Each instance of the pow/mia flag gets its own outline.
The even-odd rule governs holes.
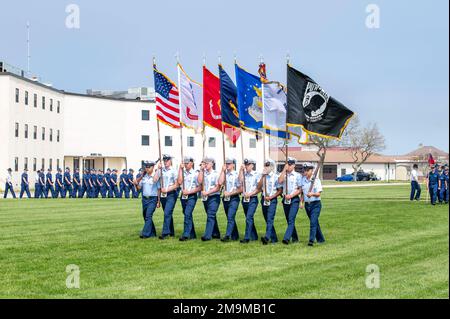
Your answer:
[[[286,121],[288,126],[301,126],[308,133],[326,137],[331,137],[340,139],[347,125],[354,113],[338,101],[330,96],[313,80],[306,75],[288,65],[287,78],[287,117]]]

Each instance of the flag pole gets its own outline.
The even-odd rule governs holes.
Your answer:
[[[225,142],[224,129],[223,118],[221,119],[222,135],[222,140],[223,158],[223,165],[225,165]],[[221,64],[221,56],[220,51],[218,57],[219,67]],[[227,181],[226,180],[226,172],[224,172],[224,185],[226,186]],[[219,80],[220,78],[220,73],[219,75]],[[223,185],[222,186],[223,188]]]
[[[264,84],[263,79],[261,74],[260,74],[262,85],[262,98],[263,118],[263,126],[262,130],[263,136],[263,167],[265,167],[266,159],[266,130],[264,127],[265,119],[264,112],[265,108],[264,89]],[[267,192],[267,187],[266,180],[264,177],[263,182],[263,195],[266,196]],[[262,55],[260,55],[260,66],[264,63]],[[269,148],[270,150],[270,146],[269,144]]]
[[[203,159],[205,155],[206,141],[206,135],[205,133],[206,127],[203,120],[204,120],[204,110],[205,106],[203,106],[202,113],[203,111],[202,118],[202,139],[203,143],[202,148],[202,155]],[[206,67],[206,54],[204,54],[203,57],[203,67]],[[204,88],[203,89],[204,91]]]
[[[159,161],[162,162],[162,154],[161,141],[160,126],[160,122],[157,116],[157,127],[158,143],[159,157]],[[161,183],[161,188],[164,188],[164,180],[162,177],[162,164],[164,163],[161,163],[160,175]],[[157,58],[153,57],[153,63],[155,69],[156,67],[156,59]]]
[[[242,126],[240,126],[240,132],[241,156],[241,162],[243,165],[244,161],[244,152],[243,135]],[[245,195],[246,191],[246,181],[245,174],[245,170],[244,168],[243,175],[243,192]],[[234,58],[235,67],[237,64],[237,57],[235,53]]]
[[[180,113],[184,111],[181,109],[182,103],[181,96],[182,98],[181,89],[181,78],[180,73],[181,71],[179,59],[179,53],[177,52],[176,56],[178,80],[179,97]],[[181,162],[183,162],[184,156],[183,129],[183,125],[182,120],[183,116],[184,115],[180,114],[180,133],[181,153]],[[184,179],[185,171],[183,167],[182,174],[182,190],[186,189],[185,188],[185,177]]]
[[[288,131],[287,118],[286,116],[285,131],[286,136],[285,139],[285,155],[286,159],[285,161],[287,165],[288,159]],[[285,176],[285,186],[286,184],[285,190],[285,194],[283,195],[287,195],[288,185],[288,173],[286,169]],[[286,57],[287,65],[288,67],[290,63],[290,56],[288,52]]]

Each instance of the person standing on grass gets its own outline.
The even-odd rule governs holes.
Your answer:
[[[282,194],[282,186],[278,182],[278,178],[279,176],[276,172],[275,161],[268,159],[263,166],[265,166],[263,171],[262,176],[258,184],[258,188],[262,189],[263,194],[261,202],[263,215],[266,222],[266,232],[264,237],[261,237],[261,240],[264,245],[266,245],[270,242],[274,243],[278,242],[278,239],[274,225],[274,221],[276,213],[278,201],[278,197]]]
[[[103,183],[106,189],[107,197],[108,198],[112,198],[113,196],[111,184],[111,171],[109,168],[106,171],[105,175],[104,173],[104,179]]]
[[[35,187],[34,198],[39,198],[40,196],[40,184],[39,182],[40,170],[37,170],[36,174],[35,175]]]
[[[198,198],[197,194],[201,191],[201,187],[199,183],[198,178],[199,173],[194,170],[194,159],[191,157],[185,157],[182,164],[180,166],[178,174],[178,184],[182,187],[182,192],[181,201],[184,218],[184,228],[182,236],[178,239],[181,241],[185,241],[196,238],[196,234],[193,219],[193,214]]]
[[[21,176],[21,185],[20,198],[23,198],[23,194],[26,193],[29,199],[31,196],[29,188],[28,173],[28,169],[26,168],[25,167],[24,171]]]
[[[130,168],[129,170],[128,177],[128,181],[130,186],[131,196],[133,199],[138,198],[136,188],[134,184],[134,170]]]
[[[201,193],[202,199],[207,216],[207,218],[204,235],[201,238],[202,241],[209,241],[212,239],[220,239],[220,232],[217,220],[217,214],[220,204],[220,192],[221,186],[219,182],[219,175],[213,168],[216,161],[212,158],[208,157],[203,160],[204,164],[201,166],[199,174],[199,181],[202,186],[202,191]]]
[[[242,205],[246,219],[246,226],[245,230],[244,239],[240,242],[244,244],[258,240],[258,234],[254,222],[254,216],[256,212],[258,205],[258,194],[261,190],[258,187],[258,183],[260,179],[260,175],[255,170],[256,161],[252,159],[245,159],[244,164],[241,168],[239,177],[242,185],[244,185],[245,180],[245,187],[243,187]]]
[[[118,195],[120,195],[118,190],[117,181],[118,176],[117,175],[118,172],[117,169],[113,169],[111,176],[110,181],[111,188],[115,198],[119,198],[120,196]]]
[[[438,166],[437,164],[433,166],[432,166],[430,171],[427,176],[427,181],[428,189],[430,196],[430,201],[433,206],[436,205],[437,197],[438,197],[439,177]]]
[[[163,240],[170,236],[172,238],[175,234],[174,230],[173,217],[173,212],[177,201],[179,184],[178,183],[178,173],[176,169],[172,167],[172,156],[165,154],[163,157],[163,163],[159,162],[157,170],[154,177],[155,178],[155,182],[159,181],[161,185],[161,197],[160,199],[164,214],[163,228],[161,235],[159,239]]]
[[[81,182],[79,170],[80,169],[76,168],[73,175],[73,188],[72,197],[74,198],[78,198],[78,196],[81,191]]]
[[[73,197],[72,190],[72,181],[69,167],[66,167],[64,175],[64,197],[68,196],[67,197],[71,198]]]
[[[43,167],[40,171],[39,176],[39,197],[37,198],[44,198],[45,192],[45,184],[46,186],[45,179],[44,169]]]
[[[283,207],[287,223],[287,227],[283,241],[282,240],[283,244],[288,245],[292,238],[293,243],[299,241],[298,235],[296,230],[295,223],[299,208],[300,203],[301,183],[301,175],[295,171],[295,165],[296,161],[295,158],[289,157],[285,166],[283,170],[280,174],[278,179],[278,183],[283,186]]]
[[[411,188],[410,199],[411,201],[415,200],[420,201],[421,189],[418,178],[418,165],[414,163],[410,178],[411,182]]]
[[[319,219],[321,212],[322,205],[321,202],[322,187],[320,179],[317,176],[313,181],[313,174],[314,166],[307,166],[305,171],[305,175],[302,179],[301,184],[302,192],[301,197],[302,201],[301,208],[303,208],[303,203],[307,215],[310,221],[310,230],[308,246],[313,246],[316,239],[318,243],[326,242],[319,223]],[[310,192],[311,187],[311,183],[313,183],[312,189]]]
[[[142,208],[143,216],[145,223],[140,235],[140,239],[146,239],[152,237],[156,237],[156,230],[155,226],[153,222],[153,215],[156,209],[160,207],[160,182],[158,181],[155,182],[153,174],[154,170],[155,162],[151,161],[146,161],[148,162],[144,162],[144,170],[142,176],[138,178],[135,182],[136,187],[140,190],[142,190]]]
[[[62,170],[59,168],[58,167],[57,172],[55,179],[56,186],[55,187],[55,198],[57,198],[59,193],[61,198],[65,198],[65,194],[63,180]]]
[[[8,168],[6,178],[5,187],[4,198],[7,198],[8,192],[9,191],[10,191],[13,197],[13,198],[17,198],[16,197],[13,187],[12,178],[12,169],[10,168]]]
[[[98,170],[97,179],[97,185],[98,189],[97,194],[101,196],[103,200],[105,197],[106,199],[106,188],[104,182],[104,177],[103,170]]]
[[[46,175],[46,179],[45,194],[45,198],[48,198],[49,191],[50,193],[52,198],[55,198],[55,190],[54,186],[52,173],[52,169],[49,168]]]
[[[233,158],[227,158],[221,172],[219,179],[219,184],[224,185],[225,187],[222,200],[224,209],[227,219],[227,226],[225,236],[220,240],[223,242],[227,242],[231,240],[235,241],[239,239],[239,234],[235,218],[239,206],[240,200],[240,195],[242,192],[242,185],[239,179],[239,175],[235,168],[236,164],[236,160]]]

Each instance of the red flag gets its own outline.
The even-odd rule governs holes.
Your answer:
[[[212,73],[204,66],[203,69],[203,119],[204,124],[214,128],[222,132],[222,124],[220,104],[220,82],[219,78]]]
[[[220,79],[211,72],[204,66],[203,69],[203,120],[204,124],[216,129],[222,132],[224,132],[230,142],[235,145],[240,135],[240,130],[236,128],[230,126],[225,123],[224,122],[222,127],[222,122],[220,102]]]
[[[435,163],[435,161],[431,153],[429,154],[428,163],[430,165],[434,165]]]

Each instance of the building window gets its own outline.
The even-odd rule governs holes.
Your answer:
[[[37,169],[37,159],[35,158],[33,158],[33,171],[35,172]]]
[[[53,99],[50,99],[50,112],[53,112]]]
[[[45,169],[45,160],[46,159],[42,158],[41,163],[41,170],[44,171]]]
[[[212,148],[215,148],[216,146],[216,138],[214,137],[210,137],[208,141],[208,146]]]
[[[34,108],[37,108],[37,94],[34,94],[33,104]]]
[[[256,148],[256,139],[254,138],[250,138],[249,141],[249,147],[252,148]]]
[[[57,159],[57,169],[60,169],[60,161],[61,160]]]
[[[347,175],[346,174],[346,170],[347,169],[343,168],[341,170],[341,176]]]
[[[45,129],[46,128],[42,127],[42,140],[45,141]]]
[[[27,138],[28,140],[28,124],[25,124],[24,136],[26,140]]]
[[[141,142],[142,146],[148,146],[150,145],[149,136],[147,135],[143,135],[141,138]]]
[[[42,109],[45,110],[45,98],[43,95],[42,100]]]
[[[52,164],[53,163],[52,159],[49,159],[49,169],[53,169]]]
[[[60,130],[57,130],[57,142],[60,142]]]
[[[25,105],[28,105],[29,103],[29,95],[28,91],[25,91]]]
[[[17,172],[18,172],[19,162],[19,161],[18,157],[15,157],[14,162],[14,171]]]
[[[16,138],[19,137],[19,123],[15,123],[15,136]]]
[[[53,140],[53,129],[50,129],[49,134],[49,139],[51,143]]]
[[[173,140],[172,136],[165,136],[165,146],[171,147],[172,145],[173,147]]]
[[[59,115],[60,111],[60,101],[57,101],[57,112]]]
[[[24,159],[24,170],[27,170],[28,168],[28,159],[26,156]]]
[[[188,136],[187,139],[187,146],[190,147],[194,147],[195,141],[194,137],[192,136]]]
[[[37,138],[37,126],[34,126],[33,131],[33,139],[36,140]]]
[[[19,103],[19,90],[17,87],[15,90],[15,99],[16,103]]]
[[[149,121],[150,119],[150,111],[148,110],[142,110],[142,121]]]

